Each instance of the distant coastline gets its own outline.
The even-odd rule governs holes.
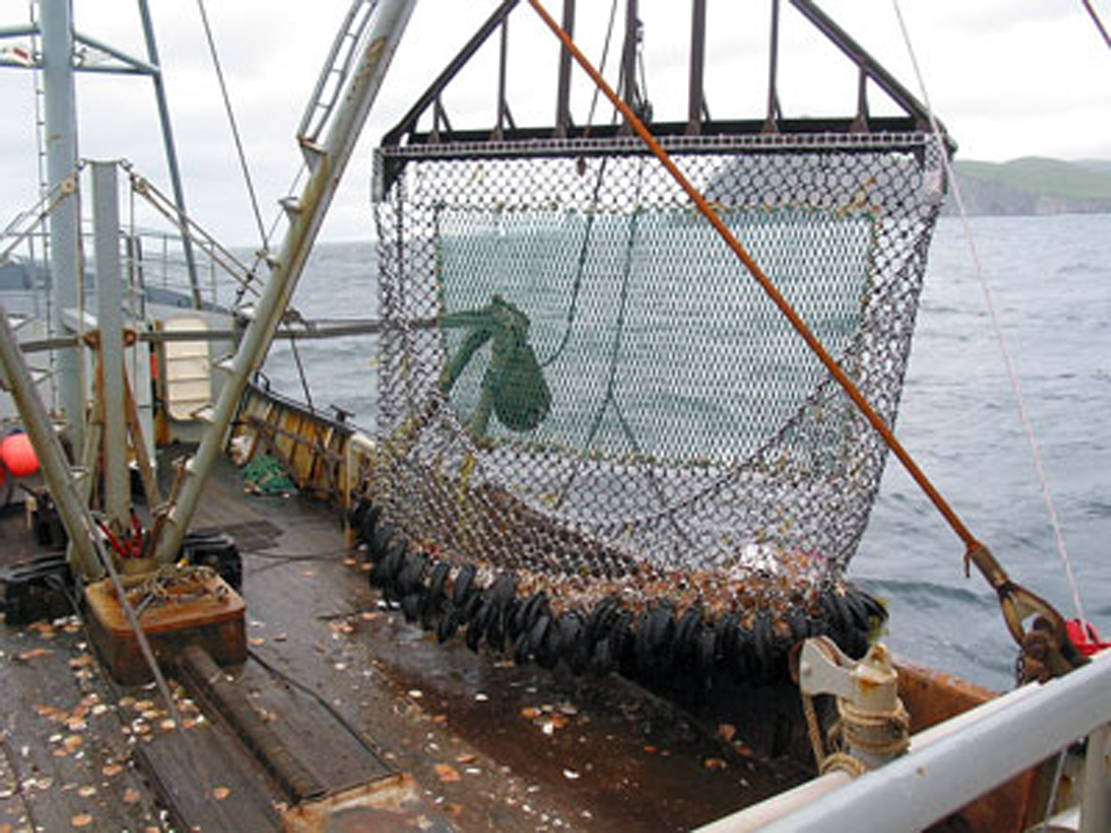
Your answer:
[[[971,215],[1048,215],[1070,213],[1111,213],[1111,160],[1089,160],[1069,161],[1039,157],[1025,157],[1002,163],[958,160],[954,163],[955,175],[966,211]],[[943,210],[945,214],[957,214],[956,201],[950,193]]]

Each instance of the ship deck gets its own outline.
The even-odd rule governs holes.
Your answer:
[[[415,778],[423,804],[412,823],[466,831],[599,830],[686,830],[792,786],[809,775],[787,752],[797,752],[797,697],[787,689],[686,692],[678,703],[613,676],[601,679],[520,666],[485,651],[472,654],[458,638],[445,645],[384,606],[368,584],[361,554],[346,549],[337,511],[306,498],[248,496],[232,464],[222,461],[209,484],[195,527],[217,527],[233,535],[243,556],[249,658],[245,664],[225,669],[226,678],[282,744],[331,792],[403,771]],[[278,830],[289,798],[210,703],[202,710],[175,680],[185,728],[173,729],[153,686],[120,687],[100,667],[79,618],[0,629],[0,689],[5,715],[0,742],[0,830]],[[24,558],[35,549],[21,512],[9,510],[0,531],[3,562]]]

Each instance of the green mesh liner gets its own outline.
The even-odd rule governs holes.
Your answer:
[[[551,156],[516,158],[491,145],[489,156],[463,158],[450,145],[380,150],[376,162],[404,160],[401,175],[375,204],[380,244],[380,430],[383,453],[372,489],[389,518],[415,542],[501,567],[621,577],[643,562],[667,569],[728,569],[754,550],[815,553],[837,566],[847,563],[862,535],[883,469],[885,447],[733,254],[659,164],[630,140],[550,142]],[[888,422],[895,418],[931,234],[944,188],[939,146],[924,134],[752,138],[670,142],[674,159]],[[420,327],[421,319],[439,319],[440,327]]]
[[[747,457],[786,420],[821,378],[822,368],[709,225],[680,210],[601,215],[575,211],[448,211],[437,212],[439,266],[444,310],[450,313],[481,307],[497,294],[526,313],[531,323],[529,337],[552,393],[552,410],[531,436],[535,442],[591,451],[614,458],[653,459],[679,465],[701,457],[733,462]],[[723,218],[829,349],[841,353],[861,324],[862,300],[867,294],[874,219],[865,212],[735,209]],[[488,347],[468,368],[451,393],[452,405],[464,414],[476,409],[489,353]],[[614,399],[636,439],[635,447],[606,401],[611,382]],[[444,342],[448,355],[456,354],[465,334],[447,329]],[[494,425],[489,435],[508,441],[513,435],[504,425]],[[698,262],[687,260],[694,251],[706,252]]]

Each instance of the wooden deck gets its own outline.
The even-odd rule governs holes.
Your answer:
[[[357,553],[346,552],[336,512],[308,499],[246,496],[237,471],[225,462],[214,475],[195,527],[219,527],[234,536],[243,555],[249,658],[243,666],[225,669],[225,680],[254,710],[270,732],[330,793],[402,772],[415,777],[422,805],[409,820],[458,831],[608,830],[643,831],[685,830],[793,785],[807,775],[785,756],[765,761],[754,749],[787,750],[791,703],[778,703],[783,716],[745,727],[743,695],[708,692],[681,707],[618,678],[579,678],[468,651],[460,638],[444,645],[380,604]],[[172,729],[153,689],[117,687],[98,667],[81,624],[74,620],[25,628],[0,628],[0,659],[10,668],[0,679],[5,718],[0,739],[0,830],[157,830],[279,830],[291,798],[209,701],[198,705],[183,687],[176,688],[187,729]],[[0,533],[5,559],[26,554],[18,515]],[[781,692],[746,694],[767,701],[783,700]]]

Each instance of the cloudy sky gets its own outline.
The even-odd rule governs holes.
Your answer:
[[[1079,0],[900,0],[933,106],[959,142],[961,158],[1001,161],[1025,155],[1111,159],[1111,56]],[[348,0],[208,0],[207,9],[267,223],[301,164],[293,134]],[[258,239],[194,0],[151,0],[190,212],[205,228],[230,245],[255,245]],[[365,239],[372,235],[368,191],[371,149],[496,5],[492,0],[420,0],[322,237],[328,240]],[[81,155],[88,158],[126,158],[168,191],[150,82],[143,78],[84,75],[78,78]],[[760,116],[765,95],[768,0],[710,0],[706,96],[713,117]],[[786,116],[847,114],[855,109],[855,72],[785,2],[782,21],[780,98]],[[668,0],[641,0],[648,92],[659,118],[684,118],[689,21],[688,5]],[[518,124],[551,124],[557,45],[524,2],[511,22],[509,103]],[[0,71],[0,95],[6,114],[0,125],[0,174],[6,193],[4,222],[36,199],[31,72]],[[912,90],[919,91],[891,0],[819,0],[819,4]],[[134,0],[77,0],[76,30],[137,56],[146,56]],[[489,126],[495,97],[492,48],[455,85],[445,104],[455,126]],[[609,2],[581,0],[577,33],[584,51],[596,61],[601,53]],[[576,74],[572,118],[585,122],[590,100],[589,80]],[[0,28],[26,23],[26,2],[0,4]],[[1106,23],[1111,23],[1111,0],[1093,0]],[[888,111],[878,90],[870,94],[874,113]],[[609,111],[599,108],[594,121],[609,121]],[[560,0],[545,0],[555,14]]]

